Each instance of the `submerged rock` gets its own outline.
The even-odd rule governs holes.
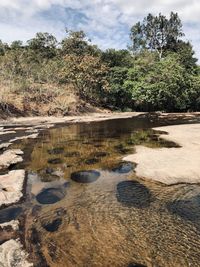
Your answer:
[[[54,159],[49,159],[48,162],[50,164],[61,164],[62,163],[62,159],[58,158],[52,158]]]
[[[100,158],[108,156],[110,154],[107,152],[97,152],[93,154],[93,157],[98,158]]]
[[[23,195],[22,191],[25,177],[25,171],[23,170],[12,170],[14,171],[10,171],[8,174],[2,175],[0,175],[0,206],[5,204],[6,205],[14,203],[20,200],[20,199]]]
[[[123,174],[128,173],[133,170],[134,170],[134,169],[136,166],[137,165],[131,162],[121,162],[120,164],[112,169],[112,171],[118,173]]]
[[[142,184],[137,181],[133,181],[129,180],[130,181],[125,181],[118,183],[117,188],[117,195],[116,195],[118,202],[122,203],[123,205],[128,207],[143,208],[149,207],[150,204],[152,200],[152,196],[150,191],[146,186]]]
[[[97,158],[93,158],[85,160],[85,164],[90,165],[92,165],[100,162],[101,161]]]
[[[93,170],[89,170],[87,171],[83,171],[75,172],[71,174],[71,179],[76,182],[81,183],[91,183],[96,181],[100,176],[100,172]]]
[[[80,153],[76,151],[71,151],[73,152],[66,152],[64,156],[67,157],[79,157],[80,155]]]
[[[62,147],[56,147],[58,148],[49,149],[48,152],[50,154],[57,155],[58,154],[62,154],[64,152],[64,148]]]
[[[62,223],[62,219],[61,218],[57,218],[59,219],[56,219],[51,222],[45,223],[47,224],[43,223],[42,225],[45,230],[49,232],[53,232],[57,231]]]
[[[23,249],[22,245],[19,240],[16,240],[12,239],[10,240],[5,242],[1,245],[0,246],[0,266],[5,267],[29,267],[34,265],[30,263],[27,260],[28,255],[27,254]]]
[[[41,204],[53,204],[59,201],[65,197],[65,191],[60,188],[49,188],[45,189],[36,196],[37,201]]]
[[[17,218],[22,212],[22,208],[20,207],[10,207],[12,208],[8,208],[1,210],[0,211],[0,224],[3,224],[17,219]]]

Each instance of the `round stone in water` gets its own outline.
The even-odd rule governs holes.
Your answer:
[[[37,201],[41,204],[53,204],[59,201],[65,197],[64,191],[59,188],[48,188],[46,189],[45,189],[36,196]]]
[[[93,170],[89,170],[87,171],[83,171],[75,172],[71,174],[71,179],[76,182],[81,183],[91,183],[96,181],[100,176],[100,172]]]

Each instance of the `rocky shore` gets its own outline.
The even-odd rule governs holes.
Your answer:
[[[124,160],[133,162],[137,164],[135,171],[137,176],[146,178],[158,181],[163,183],[169,185],[180,183],[200,183],[200,124],[186,124],[184,125],[177,125],[155,128],[153,129],[159,131],[166,132],[166,134],[161,134],[160,137],[166,140],[174,142],[180,146],[175,148],[159,148],[155,149],[142,146],[136,146],[136,153],[125,157]]]

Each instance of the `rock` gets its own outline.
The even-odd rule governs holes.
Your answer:
[[[180,125],[177,125],[154,128],[154,130],[163,131],[168,133],[169,135],[163,134],[159,137],[177,144],[176,148],[150,148],[142,146],[136,146],[136,153],[128,156],[123,159],[124,160],[134,162],[137,164],[135,171],[137,176],[158,181],[169,185],[180,183],[200,183],[200,161],[199,163],[200,155],[200,124],[184,124]]]
[[[149,207],[150,204],[152,200],[152,196],[150,191],[146,186],[142,184],[137,181],[127,180],[129,181],[123,181],[117,184],[117,195],[116,195],[118,202],[122,203],[123,205],[128,207],[143,208]]]
[[[8,142],[6,143],[4,143],[0,144],[0,149],[8,148],[12,143]]]
[[[100,158],[105,157],[109,155],[109,153],[105,152],[97,152],[93,154],[93,157]]]
[[[100,162],[101,161],[97,158],[93,158],[85,160],[85,164],[90,165],[92,165]]]
[[[52,158],[54,159],[49,159],[48,162],[50,164],[61,164],[62,163],[62,159],[58,158]]]
[[[121,162],[120,164],[112,169],[112,171],[118,173],[123,174],[128,173],[133,170],[134,170],[134,169],[136,166],[137,165],[131,162]]]
[[[0,246],[0,266],[5,267],[29,267],[34,265],[30,263],[27,260],[27,254],[23,249],[21,244],[19,240],[16,240],[12,239],[10,240],[5,242],[1,245]]]
[[[53,220],[52,222],[44,223],[42,225],[45,230],[49,232],[53,232],[57,231],[62,223],[62,219],[60,218]]]
[[[80,153],[75,151],[71,151],[73,152],[66,152],[64,156],[67,157],[79,157],[80,155]]]
[[[22,212],[22,208],[20,207],[11,207],[7,208],[0,210],[0,223],[3,224],[9,222],[10,222],[17,219],[18,217]]]
[[[62,154],[64,152],[64,148],[63,147],[59,147],[57,148],[49,149],[48,152],[50,154],[57,155],[58,154]]]
[[[93,170],[89,170],[87,171],[83,171],[75,172],[71,174],[71,179],[76,182],[81,183],[91,183],[96,181],[100,176],[100,172]]]
[[[23,161],[23,158],[20,156],[24,154],[23,153],[21,150],[17,149],[12,149],[14,150],[9,150],[5,151],[1,156],[0,154],[0,169],[6,168],[13,164],[15,164]]]
[[[15,220],[10,221],[5,223],[0,224],[0,228],[4,229],[5,228],[10,227],[14,230],[16,231],[19,230],[19,221]]]
[[[65,195],[64,190],[63,190],[59,188],[49,188],[45,189],[36,196],[36,200],[41,204],[53,204],[59,201],[65,197]]]
[[[2,175],[0,175],[0,206],[1,206],[5,204],[6,205],[18,202],[23,195],[23,193],[22,193],[25,176],[25,171],[23,170],[13,170],[12,172],[11,170],[8,174]]]
[[[38,137],[38,133],[33,133],[35,134],[28,135],[26,136],[16,137],[10,140],[10,142],[13,142],[26,139],[34,139]]]

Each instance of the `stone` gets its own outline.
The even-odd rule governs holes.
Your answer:
[[[25,176],[25,171],[23,170],[12,170],[14,171],[10,171],[8,174],[2,175],[0,175],[0,206],[5,205],[11,204],[15,203],[19,201],[23,195],[23,193],[22,193]]]
[[[12,150],[8,150],[4,152],[4,153],[0,155],[0,169],[7,168],[11,165],[14,164],[24,161],[22,160],[24,159],[20,156],[24,154],[23,153],[20,149],[14,149]]]
[[[81,183],[91,183],[96,181],[100,176],[100,172],[93,170],[89,170],[87,171],[83,171],[75,172],[71,174],[71,179],[76,182]]]
[[[65,197],[65,195],[64,190],[63,190],[59,188],[47,188],[42,191],[36,196],[36,200],[41,204],[53,204],[59,201]]]
[[[34,265],[30,263],[27,260],[28,255],[27,254],[23,249],[22,245],[19,240],[16,240],[12,239],[10,240],[5,242],[1,245],[0,246],[0,266],[5,267],[29,267]]]

